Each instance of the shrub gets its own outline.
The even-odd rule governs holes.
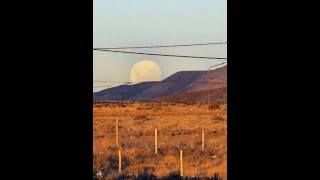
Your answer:
[[[215,114],[213,116],[213,120],[222,121],[224,121],[225,120],[223,116]]]
[[[148,118],[144,115],[140,115],[136,116],[132,119],[135,120],[149,120],[149,118]]]
[[[134,175],[128,174],[121,174],[116,178],[119,180],[131,180],[136,179]]]
[[[107,174],[107,176],[105,178],[105,180],[114,180],[118,179],[118,175],[115,173],[111,173]]]
[[[222,178],[221,176],[220,178],[218,173],[215,173],[213,178],[209,178],[212,180],[222,180]]]
[[[110,155],[107,159],[107,161],[109,164],[109,165],[108,169],[115,170],[117,170],[118,166],[118,164],[117,166],[118,161],[115,157],[111,156]]]
[[[168,177],[167,177],[163,179],[170,180],[182,180],[182,176],[181,178],[180,173],[179,171],[173,171],[175,172],[171,172]]]
[[[218,104],[212,104],[209,106],[209,110],[211,110],[220,109],[220,105]]]
[[[137,177],[137,180],[155,180],[156,178],[157,177],[153,174],[154,168],[152,167],[145,167],[144,170],[144,172],[139,174]]]

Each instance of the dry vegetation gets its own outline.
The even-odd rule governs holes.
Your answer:
[[[163,177],[180,170],[179,165],[179,149],[183,150],[184,172],[185,176],[213,177],[214,173],[218,173],[225,180],[227,169],[227,143],[226,139],[227,129],[226,104],[213,107],[208,110],[208,106],[204,104],[158,103],[149,102],[139,103],[126,103],[123,108],[120,103],[108,103],[99,103],[94,105],[93,111],[94,115],[93,124],[93,171],[95,175],[100,169],[108,180],[112,174],[118,171],[118,150],[115,144],[115,119],[119,118],[119,139],[120,149],[122,153],[122,168],[124,174],[132,174],[136,176],[141,173],[148,172],[158,177]],[[154,154],[154,129],[158,128],[158,154]],[[201,133],[203,129],[205,132],[205,152],[201,151]]]

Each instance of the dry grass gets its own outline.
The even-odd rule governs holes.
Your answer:
[[[117,171],[118,165],[117,147],[115,147],[115,118],[119,118],[119,137],[120,149],[122,153],[122,168],[125,173],[137,175],[149,169],[152,173],[158,177],[166,176],[172,172],[179,171],[179,149],[183,150],[184,172],[184,176],[208,176],[212,177],[215,173],[219,173],[225,180],[227,169],[227,145],[226,136],[227,126],[226,105],[221,105],[217,108],[209,110],[207,105],[193,104],[167,103],[150,103],[126,103],[124,108],[120,104],[112,103],[94,105],[93,111],[94,115],[93,124],[93,153],[94,157],[93,164],[93,169],[94,173],[100,170],[109,173]],[[154,129],[158,128],[158,155],[154,155]],[[205,151],[201,152],[201,131],[205,130]]]

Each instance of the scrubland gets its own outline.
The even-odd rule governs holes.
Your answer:
[[[209,111],[207,104],[195,104],[143,102],[125,102],[124,104],[112,102],[104,103],[95,103],[93,110],[93,174],[101,171],[106,179],[112,179],[118,172],[118,149],[120,149],[122,157],[122,174],[125,174],[137,176],[142,173],[152,174],[158,178],[164,177],[175,172],[180,172],[180,150],[183,151],[183,176],[213,177],[216,172],[225,180],[227,171],[227,105],[223,104],[212,106]],[[118,118],[119,126],[119,147],[116,146],[115,134],[116,130],[115,126],[116,118]],[[154,144],[155,128],[158,132],[158,152],[156,155]],[[202,131],[205,131],[204,151],[201,150],[202,142]]]

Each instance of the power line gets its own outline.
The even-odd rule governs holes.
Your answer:
[[[107,83],[107,84],[111,83],[122,84],[127,84],[125,85],[130,84],[134,84],[131,82],[117,82],[111,81],[113,82],[109,81],[92,81],[95,83]],[[190,81],[192,82],[184,80],[179,80],[171,81],[173,80],[169,81],[167,80],[164,80],[160,81],[155,81],[158,82],[186,82],[195,83],[199,83],[195,81],[194,82]],[[226,63],[224,62],[216,65],[215,66],[221,65]],[[213,79],[211,78],[198,78],[201,79]],[[216,79],[219,80],[228,80],[226,79]],[[220,83],[223,84],[227,84],[225,83]]]
[[[152,81],[155,82],[164,83],[165,82],[180,83],[184,82],[191,83],[209,83],[207,82],[198,82],[194,81],[194,82],[180,80],[177,80],[173,81]],[[210,82],[213,84],[226,84],[228,83],[220,82]],[[99,87],[95,87],[93,88],[106,87],[110,87],[108,86],[97,86]]]
[[[107,81],[93,81],[95,84],[95,82],[102,83],[108,83],[106,84],[110,83],[123,84],[129,85],[127,84],[134,84],[130,82],[123,82]],[[197,81],[192,82],[183,80],[178,80],[172,81],[165,80],[161,81],[155,81],[158,82],[174,82],[174,83],[178,82],[182,82],[197,83],[209,83],[207,82],[195,82]],[[223,83],[215,82],[217,83],[211,82],[213,84],[226,84],[228,83]],[[217,64],[213,66],[217,66],[227,63],[225,62],[218,64]],[[201,79],[213,79],[211,78],[198,78]],[[109,87],[110,85],[108,86],[99,86],[102,87]],[[220,80],[227,80],[225,79],[217,79]],[[96,88],[100,88],[98,87],[93,87]]]
[[[193,81],[189,82],[191,81],[175,80],[177,81],[162,81],[160,82],[165,82],[180,83],[190,83],[188,84],[197,83],[209,83],[207,82],[199,82],[195,81],[191,82]],[[211,84],[226,84],[228,83],[222,82],[208,82]]]
[[[131,82],[117,82],[103,81],[93,81],[95,84],[95,82],[104,83],[111,83],[122,84],[120,83],[127,84],[131,84]]]
[[[226,83],[214,82],[212,82],[210,83],[209,84],[228,84]],[[94,88],[98,88],[109,87],[111,86],[98,86],[96,87],[92,87]],[[193,83],[203,83],[207,84],[209,83],[207,82],[190,82]],[[183,82],[171,81],[174,83],[181,83]],[[163,81],[166,82],[171,82],[169,81]]]
[[[227,42],[219,42],[217,43],[206,43],[190,44],[176,45],[172,45],[156,46],[149,46],[127,47],[120,47],[104,48],[94,48],[93,50],[111,49],[131,49],[148,48],[159,48],[174,47],[178,47],[195,46],[211,45],[222,44],[227,44]]]
[[[107,87],[111,87],[109,86],[98,86],[96,87],[92,87],[94,88],[98,88]]]
[[[227,83],[213,82],[209,83],[211,84],[227,84]],[[207,83],[209,82],[192,82],[195,83]]]
[[[188,58],[192,58],[209,59],[222,59],[227,60],[227,58],[217,57],[206,57],[196,56],[192,56],[176,55],[163,54],[149,53],[134,52],[130,51],[117,51],[106,49],[95,49],[93,50],[100,51],[104,51],[113,52],[120,53],[137,54],[149,55],[158,56],[162,56],[177,57]]]
[[[198,78],[201,79],[214,79],[212,78]],[[228,80],[226,79],[218,79],[221,80]]]
[[[159,83],[166,82],[172,82],[176,84],[188,82],[190,81],[184,81],[180,80],[182,81],[159,81]],[[209,84],[226,84],[228,83],[218,82],[209,82]],[[99,88],[110,87],[110,85],[108,86],[97,86],[92,88]],[[196,82],[190,82],[190,84],[195,83],[203,83],[208,84],[208,82],[198,82],[194,81]]]

